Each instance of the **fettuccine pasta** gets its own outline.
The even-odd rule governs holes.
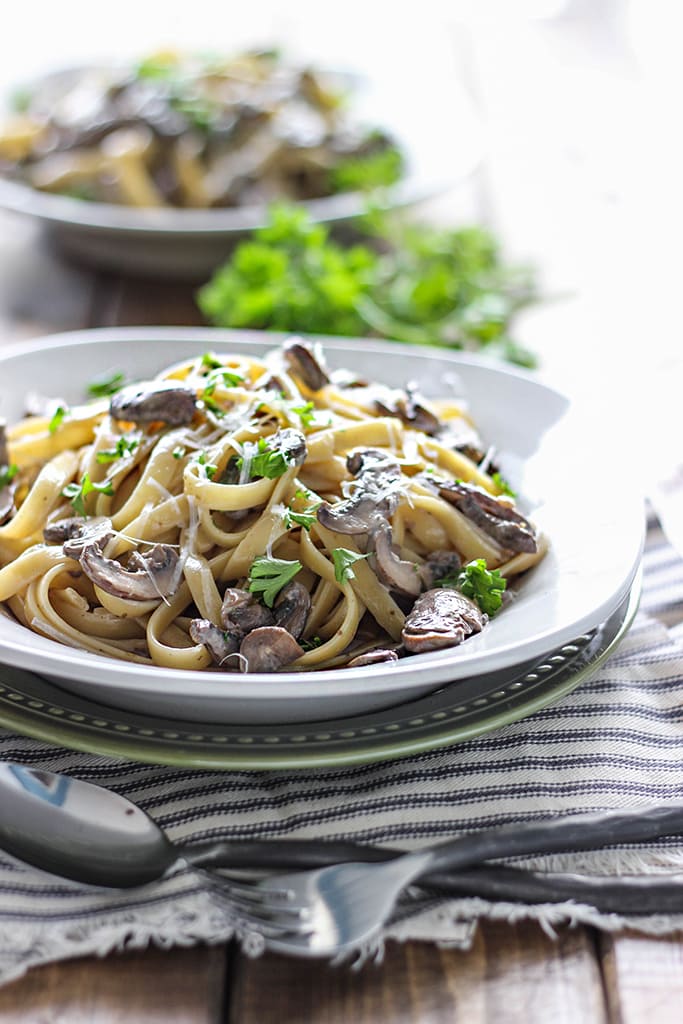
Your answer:
[[[112,381],[109,395],[69,408],[55,400],[44,415],[30,415],[0,435],[0,598],[24,626],[58,642],[101,655],[162,668],[260,672],[361,666],[457,645],[481,630],[504,602],[507,581],[534,566],[545,554],[548,542],[520,511],[461,402],[445,401],[427,404],[410,385],[404,391],[361,380],[346,370],[329,374],[320,351],[297,338],[261,359],[242,354],[206,353],[165,369],[156,379],[130,385]]]

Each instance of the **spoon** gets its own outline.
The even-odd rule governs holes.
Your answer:
[[[101,887],[120,889],[131,888],[159,879],[174,865],[183,862],[199,869],[307,869],[348,861],[384,861],[401,856],[404,851],[340,841],[305,840],[227,841],[189,844],[173,843],[160,826],[139,807],[114,791],[64,775],[9,762],[0,763],[0,847],[19,860],[63,878]],[[518,870],[498,868],[487,863],[514,855],[597,849],[622,843],[642,842],[683,832],[683,805],[672,804],[593,814],[565,816],[470,833],[438,845],[434,869],[421,883],[443,889],[502,898],[530,898],[523,886],[531,886],[537,898],[556,899],[553,894],[558,878],[564,883],[563,897],[589,895],[598,906],[601,882],[586,892],[585,881],[572,876],[544,876]],[[639,889],[627,905],[622,902],[630,891],[624,878],[612,881],[614,904],[605,909],[633,909],[636,913],[644,898]],[[680,903],[683,892],[680,882],[668,887],[656,879],[647,881],[645,897],[661,901],[671,891]]]

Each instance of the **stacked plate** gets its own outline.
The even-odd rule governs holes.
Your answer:
[[[29,631],[6,615],[0,622],[0,725],[70,747],[158,763],[237,769],[296,768],[357,763],[399,756],[472,737],[522,717],[559,698],[597,669],[623,636],[637,608],[644,527],[643,503],[636,492],[620,492],[616,501],[612,481],[621,479],[618,453],[609,452],[609,473],[599,455],[604,442],[586,433],[591,417],[530,375],[460,354],[369,342],[325,339],[324,348],[331,367],[350,367],[395,387],[415,380],[427,396],[465,396],[483,438],[496,446],[501,471],[524,498],[524,509],[552,540],[549,554],[527,575],[514,601],[483,632],[459,647],[364,669],[266,675],[170,671],[120,662],[65,647]],[[25,388],[78,402],[89,379],[120,369],[131,379],[149,377],[171,363],[206,350],[263,353],[281,340],[274,334],[179,328],[94,330],[56,336],[3,350],[0,360],[0,413],[11,422],[23,415]]]

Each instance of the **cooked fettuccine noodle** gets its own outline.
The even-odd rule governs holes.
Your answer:
[[[320,352],[293,338],[263,359],[233,353],[207,353],[166,369],[158,377],[73,408],[54,402],[45,415],[27,416],[0,437],[0,598],[24,626],[66,645],[115,658],[168,668],[267,671],[362,665],[457,644],[482,628],[501,602],[506,580],[531,568],[546,552],[546,540],[518,510],[460,401],[426,402],[409,386],[403,391],[360,380],[347,371],[328,374]]]

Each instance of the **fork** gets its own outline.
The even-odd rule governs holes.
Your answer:
[[[512,825],[470,834],[380,863],[340,863],[312,870],[278,874],[256,881],[222,879],[222,887],[244,925],[260,932],[270,950],[306,957],[323,957],[360,949],[379,933],[404,889],[420,879],[506,857],[576,851],[651,840],[683,831],[683,805],[645,807],[634,812],[609,812],[592,815],[579,815]]]

